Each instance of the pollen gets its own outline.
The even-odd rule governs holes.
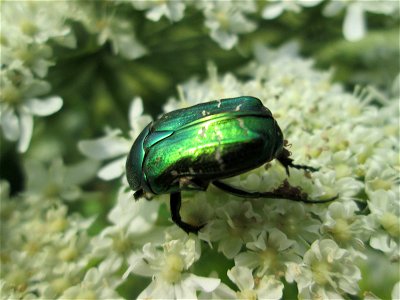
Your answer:
[[[181,257],[175,254],[171,254],[165,258],[165,264],[163,267],[161,274],[164,279],[168,282],[170,283],[174,283],[180,280],[181,276],[181,272],[183,271],[184,267],[184,263]]]

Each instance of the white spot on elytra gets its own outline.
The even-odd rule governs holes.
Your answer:
[[[217,139],[219,143],[220,144],[223,138],[223,135],[221,131],[219,130],[217,131],[216,132]]]
[[[221,150],[218,147],[215,153],[215,158],[217,161],[222,171],[223,169],[224,171],[225,165],[224,167],[224,162],[222,158]]]
[[[244,133],[247,137],[248,133],[248,129],[245,127],[243,119],[239,118],[237,119],[239,123],[239,127],[243,129],[244,131]]]
[[[221,108],[220,107],[222,103],[221,101],[223,100],[217,100],[218,103],[217,108]]]
[[[203,138],[206,136],[206,128],[204,125],[200,130],[199,128],[198,135]]]
[[[204,109],[202,112],[203,117],[204,116],[206,116],[206,111]]]
[[[243,104],[239,104],[236,108],[235,111],[239,111],[242,105]]]

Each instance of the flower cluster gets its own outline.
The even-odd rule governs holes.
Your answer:
[[[222,49],[230,49],[238,44],[239,35],[253,31],[258,27],[257,22],[254,22],[254,15],[260,13],[262,19],[270,20],[278,17],[286,11],[297,13],[301,12],[302,9],[316,6],[322,3],[322,0],[294,0],[290,1],[282,0],[273,0],[262,4],[262,9],[257,8],[261,4],[254,0],[242,1],[236,1],[230,0],[222,2],[205,0],[188,2],[180,0],[172,1],[138,1],[132,0],[133,7],[137,9],[146,11],[146,17],[152,21],[159,21],[161,17],[165,17],[173,22],[178,22],[184,18],[185,11],[193,8],[201,11],[205,18],[204,24],[209,30],[210,37],[219,44]],[[346,39],[350,41],[355,41],[364,37],[367,30],[366,21],[366,12],[389,15],[395,15],[398,11],[398,5],[395,1],[371,2],[362,0],[350,1],[352,2],[338,1],[330,1],[324,7],[323,14],[327,17],[331,17],[336,15],[345,8],[346,12],[343,24],[343,34]]]
[[[257,62],[251,63],[245,71],[251,79],[243,82],[230,73],[220,77],[213,66],[209,66],[209,79],[204,82],[192,80],[179,86],[180,99],[171,98],[164,107],[165,112],[197,104],[201,101],[256,93],[272,111],[291,145],[291,151],[296,162],[318,167],[319,171],[306,175],[303,171],[293,170],[288,178],[283,168],[275,162],[226,181],[246,190],[267,191],[279,187],[286,178],[291,185],[301,187],[312,198],[321,199],[339,195],[338,199],[329,205],[307,205],[280,200],[255,199],[251,201],[231,196],[211,187],[207,193],[185,194],[181,212],[184,220],[194,224],[207,224],[195,239],[203,240],[228,259],[234,259],[235,267],[228,272],[229,277],[238,287],[237,295],[270,295],[280,299],[283,289],[282,279],[297,283],[300,295],[304,298],[339,298],[346,294],[356,294],[359,290],[356,283],[361,279],[360,270],[354,262],[366,258],[365,249],[368,245],[385,252],[391,260],[398,261],[399,251],[399,233],[398,180],[395,175],[400,166],[397,155],[398,147],[398,129],[397,123],[399,113],[394,101],[385,103],[379,108],[370,104],[375,99],[372,91],[353,95],[343,92],[340,86],[330,82],[330,74],[315,72],[311,67],[312,63],[292,56],[288,46],[277,53],[262,47],[256,49]],[[182,288],[187,285],[181,277],[190,265],[183,262],[183,257],[171,257],[167,249],[171,243],[177,248],[176,234],[169,233],[169,227],[164,235],[153,233],[148,235],[156,239],[129,258],[130,272],[154,277],[152,283],[141,295],[157,298],[161,292],[166,293],[165,268],[174,268],[179,274],[172,275],[175,286],[180,283]],[[117,137],[112,133],[98,140],[81,142],[81,149],[98,149],[97,153],[108,153],[108,159],[122,154],[122,147],[114,151],[103,141]],[[131,205],[148,205],[139,203],[119,207],[120,215],[117,219],[125,224],[134,224],[137,231],[150,226],[144,224],[138,225],[133,214],[130,223],[125,220],[126,213]],[[228,287],[222,284],[213,291],[202,291],[208,295],[234,295]],[[124,229],[119,237],[126,241],[117,243],[132,245],[133,240]],[[137,116],[135,128],[144,128],[143,117]],[[167,294],[176,297],[193,296],[191,288],[187,294]],[[132,106],[143,112],[136,98]],[[164,262],[160,263],[158,251],[163,250]],[[187,238],[180,236],[180,243],[186,243]],[[91,157],[96,158],[94,152],[86,151]],[[148,267],[161,273],[148,272]],[[133,129],[133,138],[140,132]],[[194,255],[201,261],[201,252]],[[367,134],[370,142],[364,143]],[[250,275],[255,276],[243,283]],[[163,202],[169,199],[162,195]],[[125,154],[130,149],[126,145]],[[175,273],[169,269],[170,276]]]
[[[1,60],[2,64],[0,72],[1,91],[0,102],[1,125],[5,138],[12,141],[18,141],[18,149],[21,153],[26,151],[30,143],[33,127],[33,116],[45,116],[50,115],[58,111],[64,102],[57,96],[48,96],[50,89],[49,83],[44,80],[49,68],[52,64],[52,49],[45,43],[51,39],[55,39],[64,46],[75,47],[75,40],[69,29],[63,25],[62,15],[65,10],[64,6],[56,5],[54,10],[49,10],[33,2],[28,3],[20,2],[12,2],[10,3],[2,3],[2,12],[1,25],[2,29],[1,42]]]
[[[113,281],[102,268],[110,272],[110,267],[103,264],[89,269],[92,249],[87,231],[94,218],[84,218],[77,214],[69,214],[67,206],[58,199],[53,197],[37,196],[22,196],[18,198],[8,198],[8,183],[1,182],[1,216],[2,220],[1,233],[1,294],[9,299],[60,298],[71,299],[70,295],[75,294],[75,299],[88,298],[91,294],[96,298],[115,297],[119,296],[110,286],[119,284],[116,277]]]

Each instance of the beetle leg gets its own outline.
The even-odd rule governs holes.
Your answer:
[[[181,193],[179,192],[175,192],[170,194],[170,207],[172,219],[177,225],[187,233],[194,232],[192,233],[196,233],[205,225],[197,226],[196,226],[183,222],[180,215],[181,199]]]
[[[212,182],[215,186],[224,191],[233,195],[246,198],[266,198],[285,199],[293,201],[297,201],[305,203],[323,203],[330,202],[339,197],[337,196],[328,199],[320,200],[316,200],[308,199],[306,194],[302,192],[300,188],[291,186],[285,179],[283,185],[271,192],[250,192],[242,190],[220,181],[214,181]]]
[[[293,159],[290,158],[290,156],[291,152],[284,148],[283,149],[280,155],[276,158],[284,167],[288,176],[290,175],[289,172],[289,167],[295,168],[297,169],[301,169],[313,172],[318,171],[318,168],[316,168],[304,165],[298,165],[293,163]]]

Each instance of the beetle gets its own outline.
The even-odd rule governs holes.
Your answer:
[[[133,143],[126,162],[126,170],[127,180],[131,189],[135,191],[134,196],[136,200],[142,197],[149,199],[154,195],[165,194],[170,194],[170,205],[172,220],[187,233],[191,232],[195,233],[205,225],[196,226],[183,221],[179,213],[181,204],[181,192],[187,190],[205,191],[210,183],[228,193],[247,198],[275,198],[312,203],[323,203],[333,201],[336,197],[319,201],[308,199],[306,194],[301,192],[300,188],[290,186],[286,180],[280,188],[270,192],[248,192],[229,185],[219,180],[238,175],[276,159],[284,166],[289,176],[289,167],[311,171],[318,170],[308,166],[294,164],[289,152],[285,147],[287,143],[284,138],[281,130],[269,109],[265,107],[259,99],[249,96],[243,96],[208,102],[177,110],[166,113],[157,120],[148,124]]]

